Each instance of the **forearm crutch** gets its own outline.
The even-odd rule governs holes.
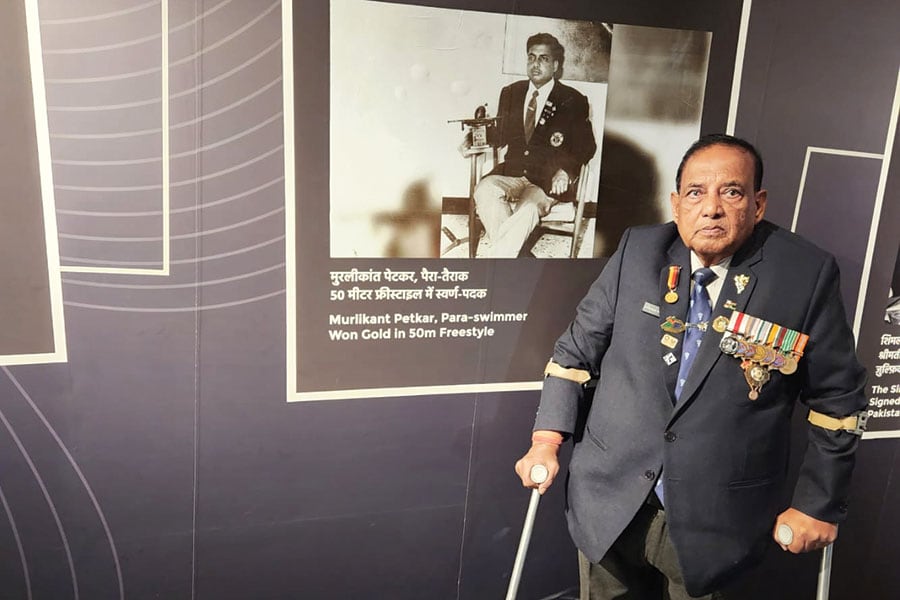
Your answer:
[[[515,600],[522,573],[522,570],[527,552],[540,498],[540,492],[536,489],[532,489],[530,500],[513,568],[507,593],[506,600]],[[540,463],[531,467],[529,475],[531,481],[538,485],[546,481],[549,473],[546,467]]]
[[[831,568],[833,548],[833,544],[830,544],[823,549],[817,584],[817,591],[816,600],[828,600],[830,589],[830,582]]]
[[[816,600],[828,600],[830,592],[830,582],[833,548],[833,544],[828,544],[822,551],[822,556],[817,581],[817,585]],[[786,546],[791,544],[793,540],[793,532],[787,524],[781,524],[777,529],[776,534],[779,541]]]

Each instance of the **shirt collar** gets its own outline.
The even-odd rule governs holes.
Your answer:
[[[538,100],[542,101],[546,101],[546,99],[550,94],[554,87],[555,83],[555,78],[552,78],[541,87],[537,88],[529,79],[529,86],[527,96],[529,98],[533,95],[534,91],[538,91]]]
[[[718,263],[710,266],[710,267],[716,275],[718,280],[724,278],[728,271],[733,255],[727,257]],[[693,251],[690,252],[691,260],[691,274],[704,266],[701,260]]]

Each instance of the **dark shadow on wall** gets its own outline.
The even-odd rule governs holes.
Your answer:
[[[439,205],[432,197],[427,180],[422,179],[412,182],[404,191],[401,203],[401,209],[395,212],[387,212],[377,213],[374,217],[375,225],[389,228],[391,232],[390,238],[384,249],[384,258],[434,258],[440,255],[440,237],[441,213]]]
[[[650,154],[625,137],[618,134],[606,132],[603,139],[602,159],[598,197],[594,255],[608,257],[614,252],[623,233],[628,227],[662,222],[666,218],[657,201],[659,191],[658,170],[655,158]]]

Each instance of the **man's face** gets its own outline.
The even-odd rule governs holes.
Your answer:
[[[528,76],[531,81],[536,87],[540,87],[552,79],[558,67],[558,61],[554,60],[549,44],[535,44],[528,49],[527,60],[527,68]]]
[[[683,169],[679,191],[672,193],[670,199],[674,218],[680,235],[685,244],[694,251],[706,266],[714,265],[734,253],[750,236],[756,223],[762,219],[765,211],[767,192],[763,190],[753,193],[754,163],[752,155],[740,148],[723,145],[714,145],[699,150],[689,158]]]

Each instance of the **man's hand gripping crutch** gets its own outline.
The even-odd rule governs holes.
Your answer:
[[[532,438],[532,446],[526,455],[516,463],[515,470],[520,477],[524,487],[532,489],[531,496],[507,593],[506,600],[515,600],[530,539],[540,497],[550,486],[559,470],[558,449],[562,442],[562,436],[556,432],[535,432]]]

